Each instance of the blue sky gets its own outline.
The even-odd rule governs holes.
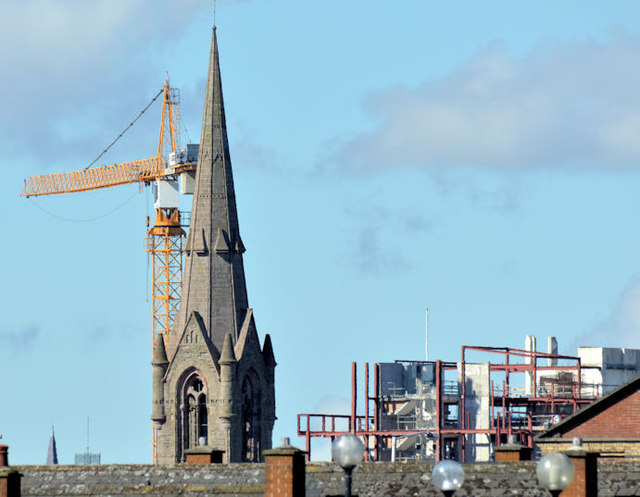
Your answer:
[[[295,435],[297,413],[345,409],[348,404],[350,363],[424,358],[424,309],[430,306],[430,357],[456,361],[462,344],[523,347],[525,334],[557,335],[561,353],[575,354],[577,345],[640,347],[640,233],[636,226],[640,205],[640,15],[638,2],[432,2],[428,1],[368,2],[218,1],[216,13],[223,83],[250,302],[260,334],[271,333],[277,361],[277,415],[274,440]],[[91,418],[91,449],[102,453],[103,462],[150,462],[151,318],[149,264],[143,249],[146,216],[152,214],[151,194],[132,185],[100,191],[27,200],[18,196],[28,175],[81,169],[93,160],[162,87],[167,70],[181,93],[181,115],[191,141],[198,140],[213,15],[212,2],[153,0],[5,0],[0,3],[0,29],[3,108],[0,124],[4,240],[0,335],[0,433],[10,446],[12,463],[43,463],[51,425],[55,425],[61,462],[68,463],[86,447],[86,418]],[[99,163],[115,163],[154,155],[160,108],[156,105]]]

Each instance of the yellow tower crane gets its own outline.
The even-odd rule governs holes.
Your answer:
[[[177,180],[181,174],[187,185],[184,193],[190,193],[188,184],[192,179],[196,168],[197,146],[188,145],[185,154],[178,150],[179,103],[177,90],[170,88],[168,77],[164,87],[154,98],[147,108],[163,93],[163,100],[157,156],[149,158],[69,172],[31,176],[26,180],[22,196],[29,197],[86,191],[139,182],[145,186],[153,185],[155,194],[155,222],[148,232],[145,250],[152,256],[152,293],[153,297],[152,314],[153,344],[158,334],[162,334],[166,344],[179,304],[182,273],[182,244],[185,234],[182,228],[179,209]]]

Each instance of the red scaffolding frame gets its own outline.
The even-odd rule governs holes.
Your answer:
[[[369,386],[369,363],[364,364],[364,415],[357,415],[357,364],[352,362],[351,381],[351,409],[349,415],[314,413],[297,414],[297,435],[304,438],[308,460],[311,455],[311,439],[318,437],[332,439],[344,433],[352,433],[363,438],[367,451],[364,456],[368,460],[379,460],[381,449],[388,448],[391,437],[403,437],[422,434],[435,440],[435,460],[443,459],[443,437],[456,437],[460,442],[460,459],[465,462],[467,435],[486,434],[497,447],[514,435],[522,443],[532,448],[534,436],[548,427],[552,416],[556,422],[596,399],[601,392],[596,388],[590,395],[583,395],[582,372],[584,368],[579,357],[502,347],[470,346],[464,345],[461,349],[461,359],[460,363],[440,361],[394,361],[405,364],[433,364],[435,369],[435,426],[430,429],[382,429],[381,419],[385,410],[385,405],[393,401],[383,398],[381,391],[379,363],[374,364],[372,395]],[[489,362],[489,428],[473,428],[470,422],[470,413],[465,410],[466,384],[466,369],[468,364],[479,364],[467,361],[467,355],[470,351],[502,355],[502,362]],[[512,376],[519,373],[529,373],[532,381],[531,394],[517,394],[512,386]],[[457,399],[459,407],[458,422],[453,426],[443,413],[445,397]],[[453,392],[444,380],[445,371],[458,370],[459,366],[460,370],[457,387]],[[573,380],[553,378],[552,373],[568,372]],[[492,376],[504,374],[502,385],[495,386]],[[539,365],[537,361],[546,359],[553,361],[552,365]],[[514,422],[514,418],[521,419],[524,413],[527,423]],[[514,362],[519,359],[526,362]],[[543,389],[541,383],[547,383]],[[543,416],[536,413],[547,413]]]

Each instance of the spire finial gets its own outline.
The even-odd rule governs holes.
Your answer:
[[[216,9],[217,1],[215,0],[213,0],[213,24],[214,30],[216,27]]]

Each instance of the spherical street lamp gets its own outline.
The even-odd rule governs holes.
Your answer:
[[[574,466],[569,457],[562,453],[550,453],[540,459],[537,465],[536,470],[537,477],[539,484],[550,492],[553,497],[557,497],[573,480],[574,476]]]
[[[432,482],[446,497],[450,497],[459,489],[460,489],[464,481],[464,470],[461,464],[452,460],[444,460],[437,463],[434,467],[432,473]]]
[[[333,441],[331,452],[333,460],[341,466],[345,473],[345,497],[351,497],[351,488],[352,472],[356,465],[363,461],[365,448],[364,444],[357,436],[350,434],[346,434],[338,437]]]

